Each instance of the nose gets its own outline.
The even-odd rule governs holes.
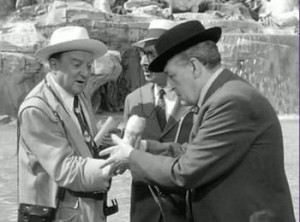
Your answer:
[[[88,77],[91,75],[91,69],[90,65],[84,65],[86,66],[82,66],[80,70],[80,74],[83,76]]]
[[[147,56],[148,55],[143,55],[141,56],[140,65],[145,66],[145,65],[149,65],[149,60]]]
[[[175,88],[175,84],[173,80],[172,79],[168,77],[167,80],[167,86],[172,89]]]

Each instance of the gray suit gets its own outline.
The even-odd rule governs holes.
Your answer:
[[[130,156],[130,167],[134,180],[159,185],[167,188],[182,187],[193,190],[191,197],[194,221],[201,222],[259,222],[263,221],[274,222],[295,222],[290,192],[284,169],[282,131],[276,113],[265,97],[243,80],[228,70],[224,70],[213,83],[209,89],[194,122],[189,144],[182,145],[170,143],[149,142],[147,153],[134,149]],[[157,155],[162,153],[171,157]]]
[[[190,107],[180,105],[178,98],[173,112],[168,120],[164,129],[160,128],[155,109],[154,88],[154,83],[149,83],[137,89],[128,95],[125,102],[124,115],[125,122],[133,114],[146,118],[146,126],[142,136],[143,139],[151,139],[163,142],[172,142],[177,141],[181,143],[188,141],[189,136],[192,125],[192,117],[191,113],[187,115]],[[185,197],[186,193],[185,189],[165,189],[161,188],[157,191],[153,186],[152,193],[154,190],[154,197],[159,197],[155,200],[162,202],[159,205],[155,202],[147,184],[138,182],[133,180],[131,192],[131,211],[130,216],[131,222],[141,222],[139,221],[156,222],[162,220],[162,212],[164,212],[164,221],[169,222],[181,222],[186,221],[186,210]]]

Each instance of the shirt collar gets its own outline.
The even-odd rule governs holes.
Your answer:
[[[204,86],[201,91],[199,100],[198,103],[199,108],[203,102],[204,99],[206,94],[207,94],[208,90],[216,79],[224,69],[225,68],[221,66],[220,68],[219,68],[213,73]]]
[[[53,77],[53,76],[50,75],[50,77],[54,84],[54,86],[59,93],[62,98],[63,98],[63,102],[66,107],[69,111],[73,112],[74,100],[74,95],[73,95],[69,93],[58,84]]]
[[[164,90],[166,94],[164,95],[167,97],[171,99],[175,97],[176,95],[176,93],[172,90],[171,89],[171,88],[167,86],[163,88],[156,84],[154,84],[154,93],[155,97],[159,97],[159,92],[162,88]]]

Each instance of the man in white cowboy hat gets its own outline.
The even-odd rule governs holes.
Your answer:
[[[65,26],[54,31],[51,37],[49,46],[39,49],[35,55],[41,62],[49,63],[50,71],[45,77],[26,97],[19,109],[18,116],[18,148],[19,204],[19,222],[28,221],[74,221],[78,222],[97,221],[106,221],[107,209],[105,204],[106,198],[105,192],[109,189],[110,181],[109,168],[100,169],[103,160],[95,159],[96,147],[92,139],[96,132],[96,127],[89,100],[83,92],[91,74],[91,67],[94,59],[102,56],[107,52],[107,48],[101,41],[90,39],[86,29],[78,26]]]
[[[152,21],[149,26],[147,35],[144,39],[133,44],[137,48],[140,53],[140,63],[143,69],[145,78],[148,83],[129,94],[126,99],[124,109],[124,118],[126,123],[130,116],[135,115],[145,118],[146,122],[146,126],[142,135],[142,139],[150,139],[163,142],[177,142],[182,143],[187,142],[192,125],[192,114],[188,115],[190,107],[181,105],[180,101],[176,95],[166,84],[167,77],[165,73],[161,72],[154,73],[149,71],[148,67],[150,63],[156,56],[154,45],[159,37],[167,30],[176,25],[175,21],[160,19]],[[169,222],[181,222],[186,221],[186,208],[185,199],[186,191],[183,189],[170,192],[168,190],[159,188],[156,186],[150,186],[146,183],[142,183],[133,181],[131,191],[131,203],[130,218],[131,222],[141,222],[139,221],[156,222],[162,221]],[[165,105],[164,109],[158,106],[161,91],[165,92],[162,99]],[[162,117],[158,113],[162,112]]]
[[[103,156],[113,151],[113,155],[107,160],[106,164],[122,162],[128,162],[134,181],[155,184],[168,188],[183,187],[192,190],[191,199],[193,220],[199,222],[260,222],[265,221],[272,222],[295,221],[290,191],[284,169],[283,146],[281,127],[275,111],[267,99],[248,83],[221,65],[221,57],[216,44],[221,36],[221,27],[215,27],[205,29],[199,21],[187,21],[172,28],[160,37],[155,47],[159,56],[150,64],[149,69],[156,72],[163,71],[167,73],[170,85],[180,98],[190,105],[200,106],[199,112],[194,116],[194,121],[189,143],[182,145],[171,143],[160,143],[153,141],[147,141],[146,146],[141,146],[136,150],[116,136],[112,139],[119,145],[102,152]]]

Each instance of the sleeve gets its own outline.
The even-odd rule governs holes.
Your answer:
[[[127,96],[125,100],[124,108],[124,112],[123,116],[124,122],[125,123],[127,122],[130,116],[130,110],[129,97]]]
[[[257,126],[251,119],[249,113],[251,109],[246,101],[240,100],[228,100],[221,104],[213,105],[207,110],[201,125],[199,128],[196,136],[191,143],[186,146],[186,151],[180,156],[175,158],[166,156],[159,156],[137,150],[133,150],[130,156],[130,167],[134,180],[141,181],[148,183],[152,183],[167,187],[173,187],[178,186],[190,189],[206,184],[228,173],[236,167],[247,153],[254,139],[257,135]]]
[[[161,155],[165,156],[176,157],[180,155],[185,152],[186,148],[188,144],[185,144],[181,145],[177,143],[167,142],[163,143],[153,140],[147,140],[146,143],[146,152],[156,155]]]
[[[72,148],[70,143],[67,138],[62,124],[58,121],[53,121],[47,114],[47,113],[38,108],[32,107],[24,109],[21,115],[21,123],[20,128],[22,141],[27,148],[29,153],[35,157],[40,165],[53,180],[60,186],[76,191],[103,191],[107,190],[109,183],[109,177],[103,174],[103,172],[100,168],[102,164],[103,160],[82,157],[77,155]]]

